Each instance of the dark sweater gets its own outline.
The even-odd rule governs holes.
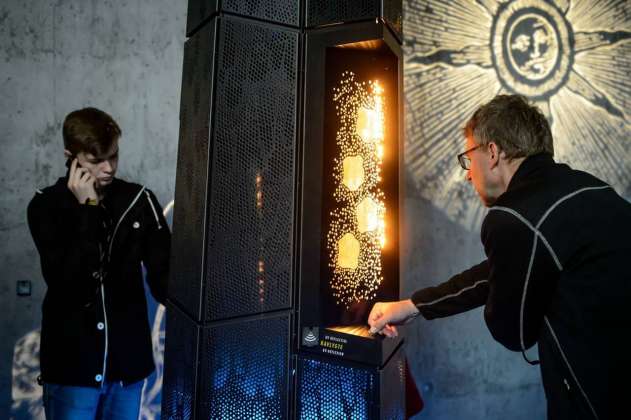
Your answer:
[[[66,385],[99,387],[104,381],[136,382],[148,376],[154,369],[152,346],[143,281],[142,262],[147,272],[147,281],[155,298],[162,303],[165,299],[170,250],[170,233],[159,204],[153,193],[141,186],[117,179],[108,187],[102,206],[80,205],[67,186],[67,178],[60,178],[57,183],[38,192],[28,205],[28,221],[32,236],[39,252],[42,272],[47,288],[42,308],[42,322],[40,360],[43,381]],[[107,233],[104,221],[109,219],[112,223],[109,231],[111,238],[110,244],[104,243]]]
[[[488,327],[494,338],[510,350],[524,351],[538,342],[543,384],[548,400],[548,419],[613,419],[623,400],[623,390],[629,391],[629,337],[631,330],[631,276],[628,266],[631,259],[631,205],[606,184],[591,175],[554,162],[550,156],[543,154],[528,158],[520,166],[511,180],[507,190],[490,209],[482,225],[481,238],[488,259],[438,286],[417,291],[411,298],[426,319],[450,316],[485,304],[484,316]]]

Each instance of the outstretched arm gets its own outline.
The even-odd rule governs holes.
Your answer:
[[[374,306],[368,321],[372,333],[380,333],[387,336],[393,336],[397,334],[396,325],[400,325],[410,321],[420,315],[427,319],[450,316],[484,305],[488,296],[488,278],[489,268],[487,260],[453,277],[440,285],[419,290],[413,294],[411,299],[404,300],[397,302],[377,302]]]

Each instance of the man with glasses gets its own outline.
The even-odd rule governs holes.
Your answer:
[[[484,305],[484,317],[492,336],[510,350],[521,351],[528,364],[539,364],[547,400],[549,419],[609,419],[620,413],[626,381],[631,375],[627,358],[631,317],[627,307],[631,302],[631,276],[627,262],[631,255],[631,205],[601,180],[553,160],[553,140],[549,125],[542,113],[521,95],[500,95],[478,109],[465,126],[466,150],[457,156],[465,175],[489,210],[482,225],[481,236],[487,259],[437,286],[420,289],[405,301],[375,303],[368,320],[372,332],[391,337],[397,335],[397,326],[421,315],[427,319],[446,317]],[[538,343],[540,361],[530,360],[524,351]]]

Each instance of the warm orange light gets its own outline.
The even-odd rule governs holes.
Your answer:
[[[359,264],[360,244],[352,233],[346,233],[340,240],[338,243],[338,252],[337,265],[341,268],[355,270]]]
[[[360,233],[364,233],[377,230],[379,226],[379,220],[380,206],[369,197],[365,197],[356,207],[357,227]]]
[[[374,109],[361,108],[358,113],[356,128],[357,126],[357,132],[365,142],[375,142],[380,140],[383,136],[383,127],[381,119],[381,115],[378,110]]]
[[[361,186],[364,181],[364,177],[363,160],[362,156],[350,156],[345,158],[343,162],[343,182],[346,187],[351,191],[355,191]]]
[[[383,89],[379,86],[378,82],[375,82],[372,89],[373,99],[368,106],[370,107],[362,106],[357,112],[356,131],[365,142],[378,142],[384,139],[384,126],[383,103],[382,97]]]
[[[263,205],[262,181],[262,176],[258,173],[255,178],[256,196],[256,207],[260,209]]]
[[[382,249],[385,248],[386,243],[386,239],[385,222],[384,214],[382,214],[379,220],[379,238],[380,244]]]
[[[336,204],[331,213],[331,221],[327,235],[327,246],[330,257],[329,263],[333,271],[331,283],[337,303],[348,307],[356,301],[374,299],[376,291],[383,279],[381,272],[381,251],[386,245],[385,222],[385,195],[381,189],[381,173],[384,154],[384,90],[378,81],[358,82],[352,72],[344,72],[338,86],[334,88],[334,99],[340,123],[336,138],[339,153],[334,163],[334,178],[338,184],[332,197]]]

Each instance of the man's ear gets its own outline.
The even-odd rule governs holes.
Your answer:
[[[496,143],[492,142],[491,141],[488,145],[490,164],[491,169],[495,168],[499,163],[500,159],[500,154],[502,153]]]
[[[65,158],[69,158],[73,157],[73,155],[69,150],[65,149],[64,150],[64,154]]]

